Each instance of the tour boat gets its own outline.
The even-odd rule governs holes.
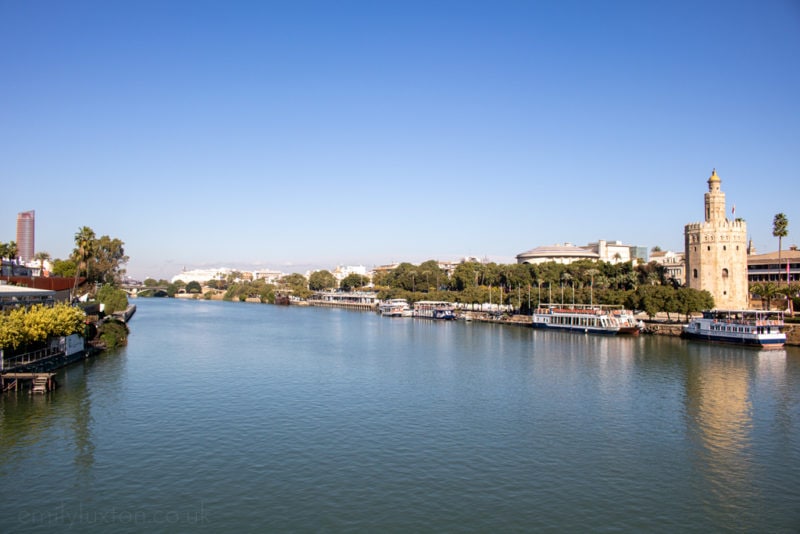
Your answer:
[[[780,348],[784,346],[786,339],[783,312],[779,311],[751,310],[726,310],[716,309],[702,312],[702,317],[693,318],[688,325],[684,325],[682,334],[685,338],[706,341],[756,346],[762,348]]]
[[[638,335],[642,327],[635,320],[632,313],[619,308],[611,309],[605,306],[593,305],[572,305],[567,307],[554,305],[540,307],[533,313],[532,326],[536,328],[558,329],[588,333],[614,335],[622,334],[629,335]]]
[[[455,313],[453,304],[448,302],[440,301],[419,301],[414,304],[413,311],[413,317],[427,318],[441,320],[451,320],[455,319]]]
[[[406,299],[390,299],[381,302],[378,307],[379,312],[382,316],[393,317],[410,316],[410,309]]]

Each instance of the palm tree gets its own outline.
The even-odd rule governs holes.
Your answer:
[[[778,281],[780,281],[781,261],[782,238],[788,236],[788,219],[784,213],[779,213],[774,216],[773,225],[773,230],[772,234],[774,237],[778,237],[779,241],[778,262],[778,266],[779,270],[778,275]],[[787,272],[787,285],[789,282],[789,277]]]
[[[80,267],[81,263],[86,271],[86,278],[89,278],[89,260],[93,255],[95,251],[95,243],[96,237],[94,231],[90,228],[86,226],[79,228],[74,237],[75,245],[76,247],[72,254],[79,260],[79,267],[77,272],[80,273]]]
[[[762,282],[760,283],[755,283],[750,286],[750,292],[758,296],[762,301],[762,308],[764,308],[764,300],[766,300],[766,308],[767,310],[771,309],[771,301],[778,293],[779,288],[774,282]]]
[[[800,285],[793,283],[788,283],[784,286],[780,286],[776,289],[776,293],[785,297],[787,301],[787,308],[791,317],[794,315],[793,304],[793,298],[797,295],[800,290]]]

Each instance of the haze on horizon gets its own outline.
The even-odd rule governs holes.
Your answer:
[[[17,212],[36,210],[36,249],[64,259],[72,251],[74,234],[82,225],[124,241],[131,277],[170,278],[183,268],[261,266],[288,271],[341,264],[373,266],[394,261],[455,260],[467,255],[505,261],[536,246],[567,242],[582,245],[600,239],[682,251],[684,224],[702,220],[707,178],[716,167],[729,207],[744,219],[759,253],[778,249],[771,227],[775,213],[785,212],[790,222],[784,248],[798,242],[800,177],[800,3],[790,0],[766,2],[728,1],[686,2],[365,2],[0,2],[0,125],[0,175],[5,186],[0,205],[0,241],[14,240]]]

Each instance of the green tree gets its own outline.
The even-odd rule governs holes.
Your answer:
[[[55,259],[53,262],[52,274],[58,277],[62,277],[71,278],[77,276],[77,265],[75,261],[70,259],[66,260]]]
[[[340,288],[348,292],[354,289],[360,288],[365,286],[369,284],[369,278],[366,276],[354,273],[351,273],[343,279],[340,283]]]
[[[434,260],[427,260],[419,265],[416,269],[420,284],[424,281],[424,286],[428,292],[431,288],[438,289],[441,283],[446,283],[447,279],[446,275],[443,270],[439,267],[438,261]]]
[[[762,308],[769,310],[771,307],[771,302],[778,294],[779,286],[776,284],[767,280],[767,282],[759,282],[751,284],[749,288],[750,293],[759,297],[762,303]]]
[[[202,292],[202,288],[199,282],[195,281],[190,281],[190,282],[186,284],[185,289],[187,293],[197,294]]]
[[[13,240],[8,243],[4,243],[0,242],[0,258],[12,260],[16,258],[18,253],[18,249],[16,244]]]
[[[319,270],[321,271],[316,271],[309,276],[309,288],[314,291],[318,291],[336,288],[337,284],[336,279],[333,274],[326,270]]]
[[[89,279],[89,260],[94,254],[96,234],[93,230],[86,226],[82,226],[74,235],[75,248],[73,251],[73,257],[76,261],[78,265],[78,275],[82,272],[86,272],[86,278]]]
[[[279,290],[286,292],[290,292],[295,296],[303,299],[308,298],[311,294],[308,285],[308,279],[303,275],[299,273],[293,273],[282,277],[279,281]]]
[[[782,238],[788,236],[788,219],[784,213],[779,213],[774,216],[772,236],[777,237],[779,241],[778,262],[779,269],[778,280],[780,281],[781,262],[782,242]],[[789,282],[789,276],[787,272],[787,285]]]
[[[713,297],[707,290],[700,291],[692,288],[684,287],[680,287],[675,290],[676,311],[685,315],[688,322],[689,314],[715,308]]]
[[[123,265],[127,263],[130,258],[124,254],[124,244],[121,240],[104,235],[95,241],[93,245],[93,256],[92,260],[93,264],[93,275],[90,280],[106,284],[118,284],[125,272]]]
[[[96,299],[104,305],[104,311],[108,316],[118,311],[124,311],[128,305],[127,294],[121,289],[116,288],[109,284],[105,284],[98,290]]]

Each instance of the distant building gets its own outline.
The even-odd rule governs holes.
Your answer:
[[[360,266],[337,266],[332,273],[335,278],[340,282],[345,278],[351,274],[355,274],[363,276],[367,276],[367,271],[364,266],[358,265]]]
[[[35,253],[35,211],[31,210],[18,213],[17,218],[16,236],[17,254],[24,262],[28,262],[32,261]]]
[[[681,252],[663,251],[655,251],[650,254],[650,261],[664,266],[665,270],[665,275],[667,279],[674,279],[680,285],[685,285],[685,254]]]
[[[602,239],[595,243],[590,243],[586,246],[582,248],[595,252],[599,255],[599,260],[612,264],[627,263],[637,259],[641,259],[646,262],[647,260],[647,251],[646,247],[640,247],[632,245],[626,245],[619,241],[608,242]]]
[[[601,259],[599,253],[586,248],[575,246],[569,243],[560,245],[541,246],[531,250],[516,255],[517,263],[522,264],[537,264],[551,262],[566,264],[581,260],[590,260],[597,261]]]
[[[597,240],[599,241],[580,247],[568,243],[545,246],[541,246],[517,255],[517,263],[537,264],[551,262],[562,264],[568,264],[581,260],[601,261],[614,264],[631,262],[640,258],[645,262],[647,258],[647,252],[645,247],[626,245],[619,241]]]
[[[708,192],[704,194],[705,206],[705,222],[686,224],[685,229],[686,285],[690,288],[709,291],[713,297],[717,308],[744,309],[748,307],[747,236],[746,223],[742,220],[729,220],[726,216],[725,194],[721,190],[721,180],[714,169],[708,180]]]
[[[227,268],[218,268],[216,269],[206,269],[184,270],[179,274],[172,277],[171,282],[174,283],[179,280],[188,283],[194,281],[202,284],[210,280],[224,280],[230,274],[234,272],[233,269]]]
[[[787,279],[787,269],[789,281],[793,283],[800,281],[800,252],[794,244],[788,250],[778,251],[762,254],[752,254],[747,257],[748,277],[748,282],[781,282],[785,283]],[[780,265],[778,261],[780,256]]]
[[[257,270],[252,273],[255,280],[264,280],[268,284],[275,284],[284,276],[282,272],[278,271],[270,270]]]

